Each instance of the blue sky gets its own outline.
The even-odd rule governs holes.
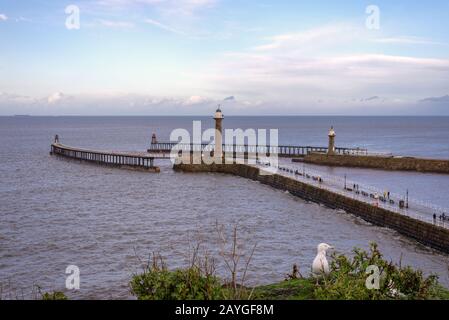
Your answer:
[[[24,1],[0,0],[0,114],[205,114],[222,101],[228,114],[449,114],[449,1],[312,1],[158,0]],[[65,8],[75,4],[80,10],[80,29],[67,30]],[[379,9],[379,29],[367,28],[367,9],[372,4]]]

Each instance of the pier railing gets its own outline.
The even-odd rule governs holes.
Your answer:
[[[280,175],[284,175],[302,182],[314,185],[348,197],[368,203],[375,206],[381,207],[394,212],[445,228],[449,230],[449,209],[438,206],[426,201],[419,200],[412,197],[382,190],[376,187],[361,183],[342,177],[328,174],[308,168],[291,165],[278,164],[274,166]],[[271,164],[259,162],[255,165],[261,168],[273,166]],[[403,206],[399,205],[402,200]]]
[[[147,153],[125,153],[115,152],[99,151],[77,148],[66,146],[59,143],[53,143],[51,146],[51,154],[68,158],[100,164],[115,166],[122,166],[146,169],[154,169],[154,157],[153,157]]]
[[[222,149],[224,153],[260,154],[276,154],[280,157],[302,157],[313,152],[328,153],[328,147],[303,146],[268,146],[246,145],[231,145],[223,144]],[[208,144],[186,144],[171,142],[163,142],[159,143],[152,143],[148,151],[151,152],[155,152],[168,153],[172,151],[199,152],[212,152],[214,149],[214,145]],[[368,155],[368,149],[356,148],[345,148],[337,147],[334,152],[338,154],[357,155]]]

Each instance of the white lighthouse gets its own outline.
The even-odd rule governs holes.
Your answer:
[[[335,140],[336,134],[334,129],[332,125],[328,135],[329,139],[328,150],[328,155],[334,155],[335,153]]]
[[[217,110],[216,111],[214,116],[215,124],[215,143],[214,156],[216,160],[216,163],[222,163],[223,150],[222,149],[223,142],[222,141],[222,124],[224,117],[219,105]]]

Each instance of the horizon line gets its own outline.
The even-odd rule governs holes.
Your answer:
[[[397,114],[385,115],[378,115],[374,114],[368,115],[359,115],[331,114],[303,114],[305,115],[297,114],[261,114],[263,115],[245,114],[240,115],[234,114],[229,115],[225,115],[225,117],[449,117],[449,114],[427,114],[419,115],[407,114],[401,115]],[[75,115],[40,115],[18,114],[12,114],[10,115],[0,115],[0,117],[65,117],[208,117],[213,115],[198,114],[196,115],[166,115],[162,114],[146,115],[132,115],[128,114],[120,115],[81,115],[83,114]]]

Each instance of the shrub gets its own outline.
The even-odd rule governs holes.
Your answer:
[[[169,271],[160,255],[153,255],[152,264],[145,267],[142,274],[134,276],[130,284],[132,293],[139,299],[148,300],[213,300],[217,299],[232,300],[250,300],[253,291],[248,289],[245,285],[248,269],[256,247],[255,244],[250,251],[246,252],[238,239],[238,230],[236,225],[233,229],[232,239],[228,242],[224,228],[217,223],[216,228],[219,237],[220,247],[219,255],[223,260],[224,264],[230,275],[228,281],[221,281],[215,274],[215,260],[209,255],[208,251],[202,252],[200,243],[193,247],[189,260],[189,267],[181,270]]]
[[[171,271],[168,270],[162,260],[155,258],[151,266],[146,269],[142,274],[134,276],[130,284],[132,293],[140,300],[210,300],[223,299],[223,294],[222,287],[218,278],[199,267],[194,265],[187,269]]]
[[[431,299],[436,298],[435,294],[438,290],[438,284],[437,277],[433,275],[424,278],[422,271],[418,270],[414,270],[410,267],[403,267],[384,260],[376,244],[371,244],[369,252],[358,249],[354,249],[354,257],[350,259],[343,255],[333,255],[330,275],[322,281],[315,291],[314,296],[318,299],[369,300],[378,299],[382,300],[393,299]],[[368,289],[366,285],[367,276],[366,271],[371,264],[379,268],[380,276],[379,289]]]
[[[67,296],[62,292],[49,292],[41,294],[42,301],[43,300],[68,300]]]

